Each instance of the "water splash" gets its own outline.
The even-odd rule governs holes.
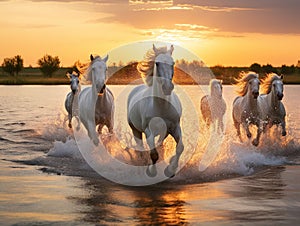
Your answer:
[[[272,128],[267,134],[263,134],[260,145],[257,148],[252,145],[250,140],[245,139],[243,143],[238,140],[233,126],[228,126],[224,135],[216,133],[213,128],[209,129],[206,126],[201,120],[199,130],[200,136],[197,143],[196,150],[192,156],[185,155],[193,145],[191,144],[192,140],[186,140],[184,153],[181,157],[179,164],[181,164],[182,170],[173,178],[170,181],[185,183],[195,183],[201,181],[208,181],[229,178],[235,176],[241,176],[250,175],[259,171],[261,168],[275,165],[296,164],[293,157],[296,156],[299,160],[300,144],[293,137],[293,129],[289,128],[288,136],[282,137],[276,127]],[[111,173],[121,169],[114,169],[114,165],[111,165],[111,159],[117,159],[119,162],[135,166],[146,166],[150,163],[149,152],[145,151],[143,152],[134,150],[135,143],[133,136],[130,132],[123,129],[116,129],[116,134],[111,135],[106,132],[101,136],[102,142],[111,158],[103,159],[95,149],[92,154],[96,165],[101,162],[110,167],[106,173]],[[70,161],[78,159],[82,159],[82,157],[75,140],[67,126],[63,126],[64,117],[60,114],[55,124],[44,129],[41,134],[46,138],[53,141],[53,146],[48,153],[48,157],[61,158],[70,158]],[[158,149],[160,156],[160,161],[164,161],[167,163],[174,152],[176,144],[172,138],[168,137]],[[130,177],[134,182],[135,178],[144,177],[146,172],[142,171],[138,174],[132,175],[121,174],[120,177]],[[83,161],[80,163],[86,165],[80,168],[86,168],[87,163]],[[186,136],[193,131],[185,131]],[[87,137],[87,140],[83,139],[84,142],[90,143]]]

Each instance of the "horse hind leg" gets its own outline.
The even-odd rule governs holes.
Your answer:
[[[142,132],[141,132],[135,128],[133,124],[131,123],[129,123],[129,125],[131,128],[133,135],[135,141],[138,149],[143,149],[142,134]]]

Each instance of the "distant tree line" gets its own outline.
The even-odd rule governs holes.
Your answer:
[[[282,68],[276,68],[271,65],[272,64],[261,65],[257,63],[253,63],[249,68],[250,70],[260,74],[261,73],[266,73],[264,74],[270,73],[272,72],[286,75],[291,74],[293,74],[297,72],[300,72],[299,70],[300,68],[299,68],[294,65],[289,66],[285,65],[285,64],[280,67]]]
[[[45,77],[52,77],[53,73],[57,71],[60,67],[60,61],[58,57],[58,56],[53,57],[53,56],[47,54],[42,57],[43,58],[38,59],[37,63],[39,66],[39,68]],[[24,62],[23,58],[19,55],[18,55],[11,58],[5,58],[1,66],[2,66],[3,71],[8,73],[9,75],[13,76],[17,76],[19,73],[24,67],[23,62],[24,64]]]
[[[295,65],[288,66],[284,64],[280,67],[273,67],[271,64],[261,65],[258,63],[254,63],[247,67],[225,67],[220,65],[214,66],[209,68],[212,72],[217,78],[225,79],[230,83],[237,74],[237,70],[250,70],[263,75],[272,72],[287,75],[296,73],[300,74],[300,69],[299,65],[295,66]],[[39,68],[45,77],[51,77],[60,67],[60,60],[58,56],[52,56],[47,54],[36,61],[39,66]],[[3,71],[7,73],[12,76],[17,76],[24,67],[24,60],[19,54],[11,58],[5,58],[1,66],[2,66]],[[175,65],[182,70],[189,74],[200,74],[203,72],[203,68],[208,68],[202,61],[195,60],[190,62],[184,59],[179,59],[181,60],[176,60]],[[112,74],[119,70],[126,65],[132,64],[135,62],[131,62],[124,64],[121,60],[118,64],[114,62],[109,66],[109,74]],[[76,61],[69,69],[70,72],[75,71],[79,73],[77,66],[82,64],[78,61]]]

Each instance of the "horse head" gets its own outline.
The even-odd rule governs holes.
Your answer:
[[[212,96],[214,96],[218,98],[222,98],[222,88],[223,90],[222,84],[222,80],[212,79],[210,82],[211,97]]]
[[[98,94],[103,94],[104,91],[106,87],[105,83],[106,81],[106,74],[107,68],[106,63],[108,59],[108,55],[102,59],[100,58],[102,57],[98,56],[94,57],[91,53],[90,58],[92,66],[92,83],[95,84]]]
[[[165,95],[170,95],[174,88],[174,85],[172,81],[174,73],[174,61],[172,57],[172,53],[174,49],[173,45],[171,45],[170,49],[164,53],[159,53],[154,44],[153,45],[153,50],[157,56],[156,55],[155,62],[156,69],[157,71],[156,78],[158,82],[161,86],[162,90]]]
[[[275,96],[276,98],[277,96],[277,99],[281,101],[282,100],[284,95],[283,92],[283,85],[282,76],[281,79],[275,80],[272,82],[272,89]]]
[[[253,78],[249,80],[248,84],[249,90],[253,96],[254,100],[255,98],[256,100],[259,95],[259,88],[260,82],[258,78]]]
[[[70,87],[73,94],[74,94],[78,91],[79,85],[79,77],[77,73],[76,72],[72,72],[72,74],[68,73],[66,75],[70,80]]]

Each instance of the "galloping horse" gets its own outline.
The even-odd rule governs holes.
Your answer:
[[[70,84],[71,92],[68,93],[66,97],[65,104],[65,108],[68,113],[68,118],[69,122],[68,124],[69,128],[73,128],[72,127],[71,121],[73,116],[74,116],[73,107],[74,102],[77,101],[77,96],[80,91],[79,76],[76,72],[72,72],[72,74],[68,73],[66,75],[70,80]]]
[[[278,76],[278,75],[274,73],[269,73],[262,81],[262,93],[265,93],[259,96],[258,100],[258,104],[260,113],[260,117],[263,123],[263,130],[265,131],[267,124],[270,129],[274,125],[281,125],[282,129],[282,136],[286,136],[286,127],[285,129],[286,124],[285,119],[286,113],[284,105],[281,101],[283,97],[283,85],[282,76]]]
[[[217,127],[220,132],[224,132],[224,128],[223,117],[226,111],[226,104],[222,96],[222,85],[221,81],[216,79],[212,79],[211,81],[210,79],[210,95],[206,95],[201,98],[200,105],[200,109],[203,117],[207,125],[209,126],[213,123],[217,123]]]
[[[237,80],[236,86],[240,89],[236,91],[240,96],[236,97],[233,103],[233,107],[232,114],[235,127],[237,131],[237,134],[242,141],[241,137],[240,126],[241,124],[246,131],[246,133],[248,138],[251,138],[252,135],[249,129],[249,124],[253,124],[257,126],[257,137],[251,143],[256,146],[258,145],[260,136],[262,131],[260,127],[259,108],[258,110],[257,99],[259,95],[259,88],[260,82],[256,73],[252,72],[244,73],[246,72],[241,72]]]
[[[153,49],[150,49],[145,56],[144,61],[140,62],[137,67],[138,70],[144,79],[145,85],[139,85],[132,90],[128,98],[127,107],[127,119],[133,133],[135,140],[138,145],[142,146],[142,133],[146,134],[147,143],[150,148],[150,156],[152,161],[152,165],[148,166],[146,173],[150,176],[154,177],[157,173],[155,162],[156,163],[159,157],[155,144],[155,137],[159,135],[159,142],[162,142],[169,134],[176,140],[176,154],[171,158],[169,166],[165,170],[165,175],[169,177],[173,177],[178,166],[179,158],[184,149],[181,133],[180,120],[182,113],[182,109],[180,101],[177,95],[173,92],[174,86],[172,82],[174,71],[174,61],[172,57],[172,53],[174,49],[172,44],[169,50],[165,47],[157,48],[153,45]]]
[[[84,71],[84,76],[86,80],[92,82],[92,86],[86,88],[80,93],[79,98],[79,116],[81,121],[84,125],[88,132],[88,135],[95,145],[97,146],[99,142],[98,134],[96,131],[96,123],[100,123],[100,131],[103,126],[101,123],[108,125],[109,130],[113,129],[112,128],[112,121],[111,121],[114,110],[113,98],[111,93],[108,89],[105,84],[106,80],[106,74],[107,68],[106,63],[108,59],[108,56],[102,59],[100,56],[93,57],[91,54],[90,58],[91,62],[86,67],[79,69]],[[98,101],[99,97],[101,99]],[[105,120],[102,119],[105,118]]]

